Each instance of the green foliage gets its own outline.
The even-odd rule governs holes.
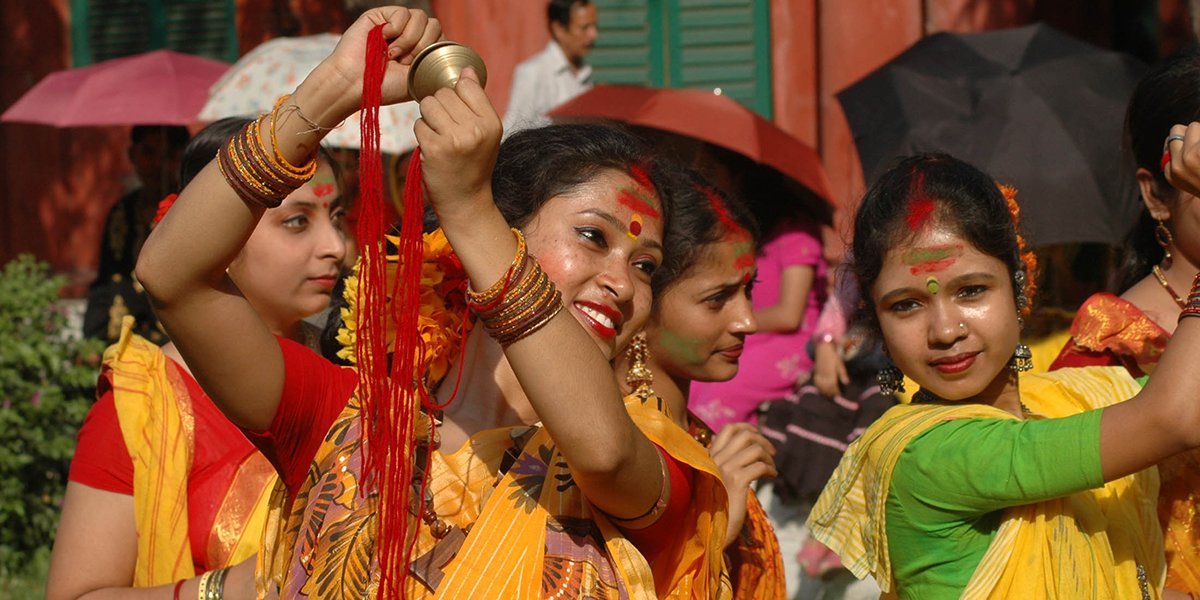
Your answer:
[[[67,320],[63,310],[55,304],[63,279],[50,276],[47,266],[24,254],[0,269],[0,441],[0,534],[0,576],[28,570],[30,558],[52,545],[78,429],[93,402],[94,390],[103,345],[99,341],[74,339],[66,333]]]

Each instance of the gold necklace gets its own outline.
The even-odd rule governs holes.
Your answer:
[[[1167,280],[1159,265],[1154,265],[1152,268],[1152,272],[1165,291],[1167,291],[1181,309],[1186,306],[1186,301],[1177,294]]]

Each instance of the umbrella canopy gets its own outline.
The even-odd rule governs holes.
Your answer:
[[[1083,242],[1119,243],[1134,222],[1139,206],[1132,166],[1123,158],[1122,129],[1126,104],[1145,67],[1130,56],[1099,49],[1042,24],[976,34],[938,33],[922,39],[899,56],[837,94],[851,128],[868,185],[902,155],[939,150],[969,162],[1018,189],[1022,210],[1022,225],[1032,245]]]
[[[90,66],[55,72],[45,77],[0,116],[0,121],[45,124],[61,127],[123,125],[184,125],[194,122],[207,96],[207,89],[231,66],[226,63],[168,50],[157,51],[104,61]]]
[[[223,77],[212,86],[207,95],[208,99],[200,112],[200,119],[213,120],[225,117],[255,115],[270,111],[279,97],[292,92],[296,87],[317,65],[332,52],[340,37],[334,34],[318,34],[308,36],[275,38],[261,44],[236,62]],[[412,128],[420,113],[416,102],[381,107],[379,115],[381,134],[380,146],[383,153],[402,154],[416,148],[416,143]],[[327,134],[324,141],[327,145],[346,148],[361,148],[359,116],[356,112],[352,117]]]
[[[731,151],[774,169],[802,185],[829,205],[833,205],[828,179],[818,155],[815,150],[729,97],[695,89],[664,89],[625,85],[598,85],[583,94],[553,109],[549,114],[556,118],[573,117],[604,118],[690,137]]]

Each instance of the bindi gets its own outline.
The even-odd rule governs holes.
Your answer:
[[[940,284],[936,277],[931,276],[926,279],[926,288],[929,293],[933,295],[937,295],[940,290]]]
[[[631,217],[631,220],[628,227],[627,235],[633,240],[637,240],[643,229],[643,221],[641,215],[635,212]]]

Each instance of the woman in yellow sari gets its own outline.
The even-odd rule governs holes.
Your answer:
[[[132,333],[133,319],[127,316],[120,340],[106,351],[95,403],[80,432],[51,560],[47,598],[106,597],[168,598],[195,597],[203,580],[230,599],[254,597],[255,565],[275,476],[270,464],[206,396],[173,342],[160,347]],[[313,180],[289,196],[277,212],[256,227],[228,271],[229,279],[274,334],[316,347],[317,329],[301,320],[326,308],[345,253],[345,239],[340,228],[341,204],[332,163],[323,156]],[[223,119],[202,130],[186,148],[181,165],[181,182],[188,183],[247,119]],[[171,205],[164,200],[159,215]]]
[[[466,70],[456,85],[421,100],[422,119],[415,126],[425,190],[455,256],[421,270],[427,281],[447,282],[447,275],[461,269],[468,304],[478,320],[446,361],[438,361],[435,339],[460,332],[447,313],[461,314],[462,300],[422,297],[417,332],[396,330],[398,341],[421,336],[419,381],[396,375],[400,394],[446,375],[427,401],[442,406],[440,427],[422,446],[386,436],[429,429],[405,421],[374,430],[394,411],[405,412],[386,381],[360,381],[355,369],[326,367],[314,354],[271,336],[245,304],[212,284],[227,260],[281,192],[301,182],[323,133],[359,108],[365,80],[382,73],[382,102],[407,100],[406,76],[415,54],[440,38],[440,25],[420,12],[389,6],[368,12],[343,34],[338,46],[272,114],[264,115],[195,180],[144,248],[137,270],[164,323],[222,411],[251,434],[281,474],[276,517],[263,557],[264,585],[284,597],[427,597],[460,598],[595,597],[611,598],[712,597],[719,586],[725,493],[715,474],[697,473],[704,456],[675,455],[666,428],[650,419],[636,427],[623,404],[609,361],[642,326],[650,310],[652,272],[662,262],[664,221],[669,217],[669,193],[636,140],[624,132],[598,126],[562,126],[520,132],[500,145],[500,121],[472,71]],[[387,306],[365,303],[351,316],[357,330],[386,319]],[[394,492],[409,489],[410,481],[389,479],[413,464],[429,476],[413,478],[413,502]],[[362,352],[355,353],[360,373],[384,357]],[[433,260],[441,241],[429,238],[426,261]],[[367,73],[363,58],[385,62]],[[183,247],[191,250],[185,262],[173,259]]]
[[[884,591],[907,598],[1159,598],[1166,567],[1155,508],[1158,480],[1154,464],[1176,453],[1200,445],[1199,379],[1195,375],[1194,357],[1200,348],[1200,320],[1183,317],[1155,375],[1142,389],[1122,367],[1071,369],[1017,378],[1030,367],[1029,353],[1019,345],[1020,312],[1030,305],[1032,256],[1022,248],[1015,208],[986,174],[947,155],[908,157],[882,176],[865,195],[855,222],[854,265],[868,317],[877,325],[895,368],[881,372],[881,385],[896,386],[905,374],[920,385],[912,403],[891,409],[850,447],[811,514],[809,524],[815,536],[839,554],[847,568],[860,576],[871,573]],[[1200,315],[1200,282],[1196,282],[1194,312]]]
[[[1195,196],[1173,187],[1166,178],[1162,162],[1162,141],[1172,124],[1194,120],[1200,113],[1200,52],[1190,50],[1161,63],[1142,79],[1131,98],[1126,120],[1127,137],[1137,168],[1137,176],[1144,207],[1130,236],[1124,268],[1125,291],[1118,297],[1106,292],[1093,295],[1080,308],[1071,327],[1071,337],[1051,368],[1097,365],[1123,366],[1136,378],[1152,373],[1170,338],[1186,301],[1176,290],[1185,290],[1200,267],[1200,229],[1195,225],[1200,204]],[[1200,452],[1188,452],[1173,457],[1160,464],[1159,516],[1163,526],[1168,565],[1167,587],[1187,594],[1200,595]]]
[[[655,304],[645,330],[616,364],[616,373],[626,381],[627,400],[636,423],[643,412],[658,410],[674,424],[677,445],[708,447],[729,496],[729,519],[724,538],[727,572],[733,598],[784,598],[783,562],[774,531],[750,485],[759,478],[776,476],[772,445],[749,424],[728,425],[715,438],[710,427],[688,409],[688,392],[692,381],[727,381],[737,373],[744,339],[757,330],[749,295],[754,281],[757,225],[746,207],[727,198],[696,173],[688,171],[673,201],[674,216],[665,234],[669,253],[654,277]]]

